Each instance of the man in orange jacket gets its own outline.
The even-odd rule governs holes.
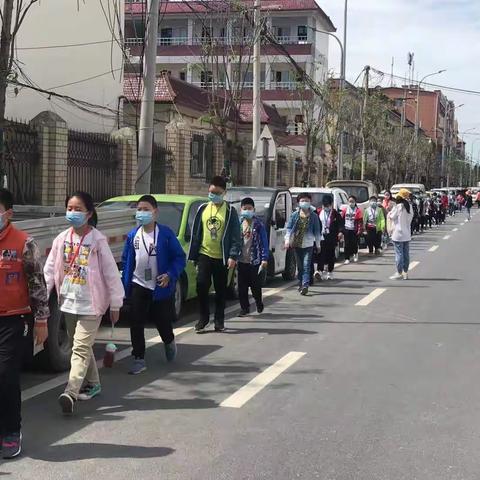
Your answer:
[[[0,445],[3,458],[14,458],[20,454],[22,441],[21,428],[21,404],[20,373],[23,354],[23,338],[28,331],[29,319],[33,312],[34,320],[34,338],[37,345],[41,345],[46,341],[48,334],[47,321],[49,314],[47,294],[39,250],[32,238],[12,225],[11,220],[13,213],[13,195],[7,190],[0,187]]]

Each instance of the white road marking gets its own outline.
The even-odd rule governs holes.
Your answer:
[[[439,245],[434,245],[436,246],[432,246],[429,250],[429,252],[435,252],[437,249],[438,251]]]
[[[68,372],[66,372],[40,384],[34,386],[22,391],[22,401],[28,400],[60,386],[64,384],[68,381],[69,376]],[[127,348],[115,354],[115,362],[119,361],[131,355],[131,348]],[[193,327],[182,327],[173,330],[177,337],[189,331],[193,330]],[[147,340],[147,348],[161,342],[159,335]],[[97,361],[97,367],[102,370],[103,366],[103,358],[98,360]]]
[[[377,288],[368,295],[356,303],[355,306],[367,306],[371,303],[377,298],[384,293],[387,289],[385,288]]]
[[[447,240],[450,239],[450,235],[447,235],[443,237],[443,240]]]
[[[307,353],[305,352],[290,352],[276,362],[254,378],[221,403],[220,406],[230,408],[240,408],[244,405],[269,384],[274,381],[277,377],[294,364]]]
[[[410,271],[416,268],[420,263],[419,261],[412,261],[414,262],[410,262],[409,267],[409,271]]]
[[[456,228],[455,228],[451,231],[456,232],[460,229]]]
[[[465,224],[464,222],[459,225],[463,226],[465,225]]]

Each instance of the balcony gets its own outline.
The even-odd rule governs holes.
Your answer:
[[[224,45],[229,43],[228,38],[224,36],[212,37],[197,37],[191,38],[183,36],[179,36],[175,37],[159,37],[157,40],[157,46],[199,45],[211,43],[218,45]],[[297,36],[277,36],[276,39],[279,44],[284,45],[306,45],[311,43],[307,37]],[[143,38],[137,38],[133,37],[125,39],[125,45],[128,47],[142,46],[144,41]],[[251,37],[246,36],[243,40],[243,45],[250,45],[253,40]]]

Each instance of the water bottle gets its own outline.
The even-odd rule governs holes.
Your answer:
[[[113,343],[108,343],[106,346],[105,353],[103,361],[103,366],[106,368],[112,368],[115,358],[115,353],[117,349],[116,345]]]

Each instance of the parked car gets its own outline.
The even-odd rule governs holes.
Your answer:
[[[396,184],[391,187],[390,190],[393,196],[396,196],[400,190],[404,188],[410,191],[412,194],[417,195],[425,196],[426,192],[426,187],[422,184],[410,184],[404,183],[406,184]]]
[[[270,256],[266,276],[272,277],[281,274],[285,280],[294,280],[296,272],[296,264],[294,255],[291,250],[286,250],[284,246],[284,239],[286,231],[286,224],[292,212],[292,197],[289,190],[264,187],[263,188],[253,187],[232,187],[227,190],[226,198],[240,213],[240,203],[243,198],[250,197],[254,200],[256,208],[257,217],[262,220],[266,227],[270,246]]]
[[[192,228],[195,215],[199,207],[208,200],[198,196],[178,195],[158,194],[154,196],[158,203],[158,221],[172,229],[185,252],[188,253],[192,232]],[[187,266],[181,277],[176,289],[175,296],[175,309],[178,318],[180,316],[182,307],[185,301],[189,300],[196,297],[196,269],[193,262],[187,262]],[[99,205],[98,210],[100,213],[106,210],[119,210],[127,208],[136,209],[137,202],[141,195],[131,195],[112,198]]]
[[[377,189],[375,185],[369,181],[353,180],[335,180],[327,183],[327,188],[339,188],[345,191],[349,197],[352,195],[356,197],[358,206],[363,210],[369,206],[369,198],[374,195],[377,196]]]

